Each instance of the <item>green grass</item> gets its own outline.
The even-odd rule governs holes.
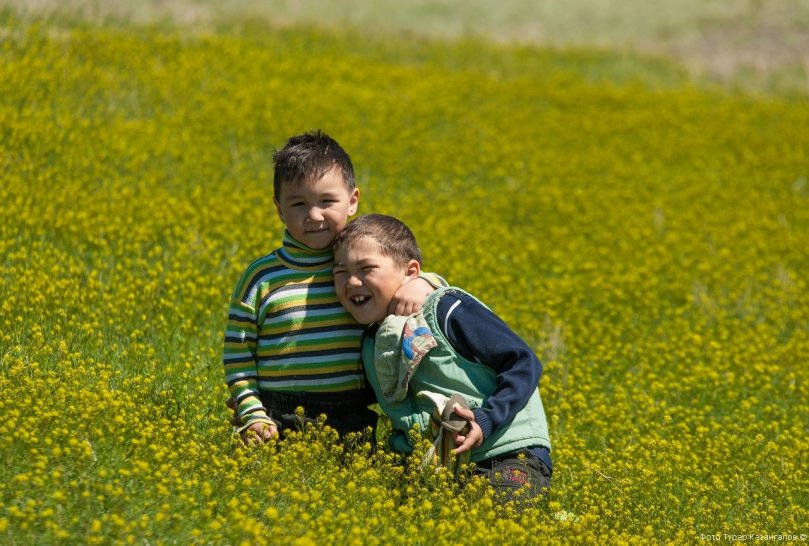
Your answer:
[[[701,535],[744,532],[801,533],[808,519],[805,424],[809,421],[809,296],[805,242],[809,237],[809,108],[802,97],[735,93],[699,84],[675,65],[585,49],[557,51],[471,39],[447,42],[397,36],[378,41],[354,30],[235,28],[217,31],[20,19],[5,12],[0,28],[0,428],[0,542],[11,544],[419,544],[455,544],[461,528],[469,544],[696,543]],[[318,127],[336,136],[353,157],[362,193],[361,212],[393,213],[411,225],[425,253],[426,267],[480,297],[530,343],[545,364],[541,392],[548,416],[556,471],[550,498],[522,512],[496,504],[479,481],[458,488],[439,474],[397,461],[382,449],[371,457],[365,444],[338,446],[328,431],[312,431],[280,446],[243,450],[230,438],[220,357],[226,304],[240,271],[278,243],[281,231],[270,196],[271,154],[291,134]]]

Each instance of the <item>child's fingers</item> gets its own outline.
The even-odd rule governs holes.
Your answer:
[[[457,404],[453,405],[453,412],[458,416],[468,421],[472,422],[476,421],[474,413],[471,409],[464,408]]]
[[[452,451],[457,455],[469,450],[473,447],[473,442],[470,437],[466,436],[459,436],[456,440],[456,448]]]
[[[259,434],[263,441],[268,441],[273,438],[278,436],[278,429],[276,423],[267,423],[263,422],[260,423]]]
[[[247,428],[242,434],[242,440],[244,444],[250,446],[263,443],[279,436],[277,425],[275,423],[259,422],[261,423],[256,423]]]
[[[262,430],[263,439],[266,441],[278,436],[279,435],[277,426],[273,423],[265,423],[266,426]]]
[[[405,316],[410,313],[406,313],[406,304],[398,299],[395,299],[390,302],[387,312],[390,314],[401,316]]]
[[[408,316],[418,312],[421,308],[421,306],[418,302],[405,301],[394,299],[389,305],[387,310],[389,314],[400,316]]]
[[[469,421],[470,427],[466,434],[457,433],[455,436],[456,447],[454,453],[458,454],[472,449],[480,445],[483,440],[483,433],[479,426],[474,419],[474,416],[471,411],[460,408],[456,404],[455,409],[456,409],[455,413]],[[465,417],[461,412],[467,411],[471,414],[471,417]]]

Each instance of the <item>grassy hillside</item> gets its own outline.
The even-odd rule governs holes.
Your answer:
[[[622,0],[547,0],[540,2],[529,0],[407,0],[345,0],[338,2],[326,0],[172,0],[103,0],[0,0],[0,7],[5,6],[24,17],[67,19],[109,24],[164,25],[194,29],[218,29],[251,26],[266,28],[303,24],[332,29],[351,28],[380,38],[403,35],[452,40],[472,36],[509,44],[529,44],[557,48],[599,48],[621,56],[630,53],[674,59],[700,80],[748,90],[765,90],[807,95],[809,86],[809,3],[783,0],[678,0],[674,1]]]
[[[447,44],[393,38],[379,43],[357,34],[301,29],[219,34],[33,24],[6,15],[0,37],[0,411],[0,542],[11,544],[236,544],[476,544],[696,542],[706,534],[797,534],[806,530],[809,483],[805,458],[809,404],[809,294],[807,290],[809,223],[809,105],[799,100],[748,97],[694,88],[676,70],[658,66],[642,79],[621,73],[621,59],[593,52],[553,53],[471,40]],[[423,247],[427,267],[481,297],[536,349],[545,366],[541,387],[554,445],[554,487],[547,500],[520,512],[497,504],[479,481],[453,487],[444,476],[394,463],[384,450],[370,457],[368,444],[336,446],[329,431],[313,431],[282,445],[244,450],[229,435],[220,351],[227,301],[240,270],[278,243],[281,231],[270,197],[271,153],[291,134],[318,127],[335,136],[354,158],[362,194],[361,212],[393,213],[412,226]]]

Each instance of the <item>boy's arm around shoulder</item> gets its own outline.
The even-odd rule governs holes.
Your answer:
[[[451,345],[466,359],[479,362],[492,368],[496,374],[496,386],[494,391],[484,402],[482,407],[473,409],[475,420],[481,428],[485,439],[498,427],[514,418],[519,411],[523,409],[538,386],[543,366],[531,348],[498,316],[473,298],[463,294],[446,294],[438,304],[438,321]]]

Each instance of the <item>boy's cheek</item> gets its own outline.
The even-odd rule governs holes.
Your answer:
[[[349,309],[349,302],[346,297],[338,293],[337,296],[338,301],[340,305],[347,309]]]

